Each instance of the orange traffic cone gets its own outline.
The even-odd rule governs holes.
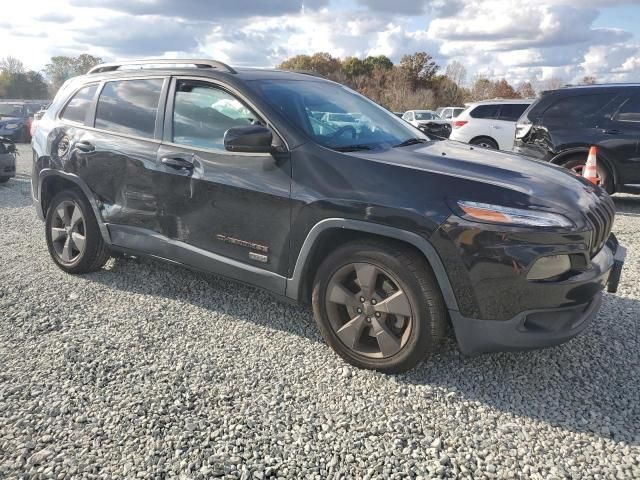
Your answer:
[[[595,184],[598,185],[600,181],[597,172],[597,146],[591,146],[589,151],[588,158],[583,171],[583,177]]]

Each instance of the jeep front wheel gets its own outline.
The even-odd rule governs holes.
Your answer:
[[[409,370],[425,358],[436,346],[446,329],[446,312],[443,298],[429,265],[417,252],[394,243],[365,241],[346,244],[327,257],[318,270],[313,290],[313,305],[315,317],[324,339],[340,356],[357,367],[395,373]]]

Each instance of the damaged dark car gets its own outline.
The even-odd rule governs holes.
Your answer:
[[[467,354],[546,347],[565,342],[585,329],[598,313],[605,288],[616,291],[626,251],[611,233],[615,207],[605,190],[562,168],[446,140],[435,141],[386,110],[343,85],[303,73],[236,68],[212,60],[153,60],[101,65],[65,84],[39,123],[34,139],[32,188],[34,205],[45,224],[45,238],[53,261],[65,271],[76,275],[100,269],[114,252],[145,255],[255,285],[285,299],[311,304],[320,330],[327,343],[348,362],[359,367],[394,373],[412,368],[435,350],[451,324],[461,351]]]

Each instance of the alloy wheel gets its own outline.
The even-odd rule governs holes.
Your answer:
[[[338,269],[329,280],[326,293],[326,309],[331,326],[335,334],[343,344],[356,353],[371,358],[387,358],[396,354],[404,347],[410,336],[414,320],[413,310],[407,295],[394,275],[375,265],[368,263],[350,263]]]
[[[85,221],[80,208],[78,204],[69,200],[65,200],[56,207],[51,226],[51,239],[54,251],[61,261],[66,264],[70,264],[74,262],[81,256],[85,249],[86,237],[86,230]]]

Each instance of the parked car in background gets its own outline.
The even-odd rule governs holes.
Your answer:
[[[534,100],[517,99],[513,100],[496,99],[477,102],[468,103],[466,109],[456,117],[452,124],[453,130],[450,139],[484,147],[491,149],[496,149],[509,151],[513,149],[516,121]]]
[[[404,114],[404,112],[391,112],[398,117],[402,118],[402,117]]]
[[[16,147],[14,143],[11,139],[4,137],[0,137],[0,183],[6,183],[10,178],[15,177],[16,169]]]
[[[0,100],[0,136],[11,138],[14,142],[27,143],[31,140],[31,124],[33,120],[34,114],[42,108],[42,103],[39,102],[11,100],[13,101]]]
[[[441,118],[450,122],[458,116],[465,109],[461,107],[441,107],[435,110],[437,115],[441,117]]]
[[[31,136],[33,137],[39,121],[44,115],[49,105],[44,105],[34,114],[33,119],[31,123],[30,132]]]
[[[514,151],[559,165],[581,174],[591,145],[598,146],[598,174],[605,189],[610,193],[617,191],[638,193],[637,186],[640,182],[640,84],[604,84],[586,86],[568,87],[546,92],[524,112],[516,126]]]
[[[312,304],[316,321],[325,341],[352,365],[389,372],[403,371],[416,365],[435,349],[451,321],[462,352],[470,353],[542,347],[561,343],[581,332],[598,313],[604,285],[615,291],[625,251],[610,234],[616,208],[604,190],[561,168],[503,152],[493,152],[450,141],[436,142],[377,104],[334,82],[298,73],[257,69],[235,69],[218,61],[164,59],[101,65],[65,83],[41,120],[33,140],[32,193],[35,208],[46,225],[43,233],[53,262],[67,273],[78,274],[99,270],[114,251],[146,255],[246,282],[287,298]],[[314,113],[332,109],[359,115],[362,127],[356,131],[351,124],[320,132]],[[589,221],[595,211],[600,222]]]
[[[437,139],[447,139],[451,133],[451,125],[445,120],[444,120],[433,111],[429,110],[410,110],[405,112],[402,116],[404,120],[431,136]]]

